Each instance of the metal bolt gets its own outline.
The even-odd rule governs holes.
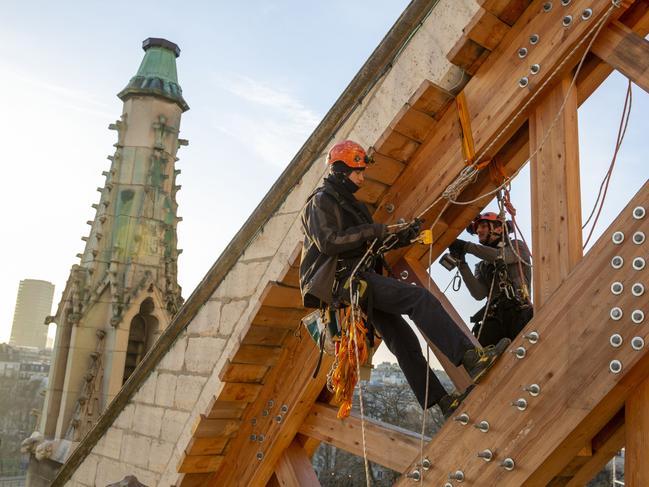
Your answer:
[[[405,476],[412,480],[417,482],[421,480],[421,474],[418,468],[413,470]]]
[[[611,335],[610,339],[609,340],[611,346],[615,348],[617,348],[621,346],[623,342],[623,339],[621,335],[616,333],[616,334]]]
[[[449,480],[454,480],[458,482],[459,483],[463,482],[465,479],[464,472],[460,470],[458,470],[455,472],[448,475]]]
[[[531,331],[531,332],[525,335],[524,334],[524,338],[528,340],[530,344],[535,344],[539,341],[540,337],[539,333],[536,331]]]
[[[572,22],[573,19],[571,15],[565,15],[562,20],[562,25],[565,27],[569,27]]]
[[[484,433],[486,433],[489,431],[490,425],[488,421],[484,420],[478,423],[474,424],[474,427]]]
[[[283,419],[283,416],[280,414],[275,417],[275,421],[278,423],[281,423]]]
[[[253,442],[257,440],[257,438],[256,434],[251,434],[249,438],[251,442],[252,440]]]
[[[589,20],[592,16],[593,12],[591,8],[587,8],[582,12],[581,18],[585,21]]]
[[[617,245],[621,244],[624,240],[624,233],[620,231],[617,231],[613,233],[612,238],[613,243]]]
[[[621,319],[623,315],[623,313],[622,309],[618,307],[615,307],[610,310],[610,316],[613,320],[617,321]]]
[[[645,208],[641,206],[639,206],[634,208],[633,213],[633,218],[637,220],[644,218],[646,213]]]
[[[514,406],[521,411],[522,411],[526,410],[528,405],[527,400],[523,398],[520,398],[510,404]]]
[[[274,400],[270,399],[267,404],[268,404],[269,409],[273,407],[274,405]]]
[[[400,274],[401,279],[403,280],[407,280],[409,276],[409,272],[407,270],[403,270]]]
[[[530,384],[530,385],[523,388],[524,391],[529,393],[531,396],[536,397],[540,394],[541,390],[540,386],[537,384]]]
[[[453,487],[453,486],[450,482],[446,482],[444,485],[444,487]]]
[[[286,414],[287,413],[289,409],[288,405],[284,404],[283,404],[280,409],[280,410],[282,414]]]
[[[632,287],[632,294],[637,297],[638,297],[644,294],[645,289],[643,284],[639,283],[635,283]]]
[[[645,344],[644,338],[637,336],[632,339],[631,344],[633,349],[637,351],[639,351],[643,349]]]
[[[540,40],[540,36],[537,34],[532,34],[529,39],[530,44],[532,45],[536,45]]]
[[[262,412],[262,416],[264,416],[264,417],[269,415],[269,410],[265,409]]]
[[[454,421],[459,423],[464,426],[468,424],[470,420],[470,418],[468,414],[467,413],[463,413],[453,419]]]
[[[486,462],[490,462],[493,458],[493,452],[489,449],[485,449],[477,454],[478,457],[483,459]]]
[[[513,459],[508,457],[503,460],[500,465],[506,470],[508,471],[512,471],[515,467],[515,463]]]
[[[250,421],[253,426],[255,426],[257,422],[257,418],[255,417],[253,417]]]
[[[612,373],[617,374],[622,371],[622,365],[621,361],[617,360],[612,360],[609,365],[609,369]]]
[[[518,83],[520,88],[524,88],[529,85],[529,80],[527,77],[523,77],[519,79],[519,83]]]
[[[264,458],[264,456],[263,452],[259,451],[256,455],[257,460],[260,461]]]
[[[530,71],[532,75],[535,75],[539,73],[541,68],[540,64],[534,64],[530,67]]]
[[[611,266],[615,269],[619,269],[623,266],[624,262],[624,259],[620,256],[614,256],[611,260]]]
[[[552,6],[553,6],[552,2],[546,2],[543,6],[543,11],[546,13],[550,12],[552,10]]]
[[[385,208],[386,212],[391,213],[393,213],[395,209],[395,205],[393,203],[389,203],[385,205]]]
[[[644,232],[640,231],[638,231],[634,233],[633,238],[633,242],[638,245],[642,244],[645,240],[645,236]]]
[[[526,57],[528,53],[528,49],[524,47],[523,47],[518,50],[518,57],[522,59]]]
[[[623,291],[624,287],[622,283],[620,282],[614,282],[611,286],[611,292],[615,295],[620,295]]]
[[[566,6],[570,4],[571,2],[571,0],[561,0],[561,5],[565,7]]]
[[[427,471],[428,469],[429,471],[431,467],[432,469],[432,463],[428,457],[424,457],[423,461],[422,462],[422,468]]]
[[[634,270],[643,270],[646,264],[645,259],[642,257],[635,257],[632,263],[632,266]]]
[[[521,346],[511,351],[511,353],[515,354],[516,358],[519,359],[523,359],[526,355],[526,349],[523,347]]]
[[[631,315],[632,320],[635,324],[639,324],[643,322],[644,318],[644,312],[641,310],[634,310]]]
[[[257,440],[261,443],[262,442],[264,442],[265,438],[266,437],[262,434],[261,434],[257,436]]]

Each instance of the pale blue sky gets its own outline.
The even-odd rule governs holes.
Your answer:
[[[177,43],[183,52],[178,60],[179,80],[191,109],[183,117],[181,136],[190,140],[190,146],[180,149],[179,206],[179,246],[185,250],[179,261],[179,280],[187,297],[265,193],[409,2],[360,0],[318,2],[124,2],[0,2],[2,10],[0,84],[4,104],[0,127],[3,138],[3,187],[0,196],[4,217],[0,254],[6,257],[0,277],[0,342],[8,340],[19,279],[46,279],[56,284],[54,309],[76,255],[84,247],[80,238],[89,232],[85,222],[94,216],[90,206],[99,200],[95,187],[102,186],[116,134],[106,127],[121,114],[121,101],[115,96],[135,73],[142,58],[141,41],[147,37],[164,37]],[[609,161],[624,96],[625,81],[617,74],[580,110],[583,208],[589,210]],[[603,229],[646,179],[648,96],[636,87],[632,119],[599,228]],[[525,171],[513,186],[522,225],[529,227],[528,176]],[[463,292],[451,296],[465,318],[480,307]],[[440,287],[445,287],[451,275],[435,264],[434,276]]]

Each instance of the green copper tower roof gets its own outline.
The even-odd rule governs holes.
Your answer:
[[[177,80],[176,59],[180,54],[180,49],[176,44],[165,39],[155,38],[147,38],[142,45],[145,54],[137,73],[126,86],[117,96],[125,102],[131,95],[154,95],[168,99],[178,104],[184,112],[190,108],[182,96],[182,90]]]

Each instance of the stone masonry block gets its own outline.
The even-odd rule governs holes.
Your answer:
[[[191,376],[183,375],[178,377],[174,403],[175,407],[182,410],[191,411],[207,379],[206,377],[198,376]]]
[[[102,436],[93,450],[94,453],[119,460],[123,437],[123,430],[111,427]]]
[[[154,404],[157,376],[157,372],[153,371],[149,376],[144,383],[137,392],[134,397],[134,402],[139,403],[143,403]]]
[[[182,370],[186,348],[187,340],[185,336],[182,336],[177,339],[173,345],[167,352],[162,359],[159,365],[159,369],[173,371],[178,371]]]
[[[95,477],[97,472],[97,468],[99,457],[93,454],[88,455],[77,469],[74,476],[75,480],[86,485],[91,486],[95,486]]]
[[[326,159],[323,156],[314,162],[310,168],[297,185],[292,188],[289,195],[280,208],[279,213],[287,213],[300,212],[305,204],[307,199],[310,195],[321,183],[323,177],[327,170]]]
[[[188,412],[169,409],[166,409],[163,417],[163,421],[161,433],[161,439],[169,442],[176,443],[184,427],[188,420],[190,415]]]
[[[163,473],[169,461],[174,447],[174,443],[152,440],[149,461],[149,469],[159,473]]]
[[[172,374],[162,373],[158,375],[155,397],[155,404],[160,406],[169,407],[173,407],[175,393],[177,382],[177,376]]]
[[[240,319],[242,315],[248,306],[248,300],[240,300],[238,301],[232,301],[224,305],[222,309],[219,327],[219,334],[226,336],[229,336]]]
[[[159,437],[161,432],[162,420],[164,413],[164,409],[162,408],[138,404],[136,408],[135,415],[133,419],[132,430],[137,433],[155,438]]]
[[[219,298],[223,298],[240,299],[252,295],[259,285],[259,281],[268,265],[268,261],[259,261],[261,262],[238,263],[234,266],[220,285],[212,297]]]
[[[185,356],[185,366],[187,371],[199,373],[207,373],[211,372],[223,349],[225,344],[225,340],[220,338],[204,337],[188,338],[187,352]]]
[[[121,481],[125,476],[129,474],[128,470],[129,466],[125,463],[103,457],[101,457],[98,464],[94,486],[99,486],[104,487],[116,482]]]
[[[131,428],[135,409],[135,404],[129,402],[121,412],[115,421],[114,426],[121,429],[128,430]]]
[[[141,435],[127,433],[124,435],[121,453],[121,461],[134,465],[146,468],[148,465],[151,443],[151,439]]]
[[[208,300],[188,325],[187,332],[190,335],[212,336],[217,333],[222,303],[221,301],[213,300]]]
[[[266,223],[246,250],[241,259],[243,261],[262,258],[271,257],[275,254],[282,241],[286,236],[288,230],[296,219],[299,218],[299,214],[297,213],[275,215]]]

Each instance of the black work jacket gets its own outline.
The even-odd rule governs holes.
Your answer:
[[[382,239],[386,231],[385,225],[373,222],[371,215],[363,203],[356,200],[352,194],[341,191],[331,182],[331,177],[326,179],[323,186],[319,188],[309,197],[301,215],[304,238],[300,266],[300,287],[305,307],[318,308],[331,304],[333,297],[333,290],[339,259],[359,259],[366,252],[367,243],[377,238]]]

